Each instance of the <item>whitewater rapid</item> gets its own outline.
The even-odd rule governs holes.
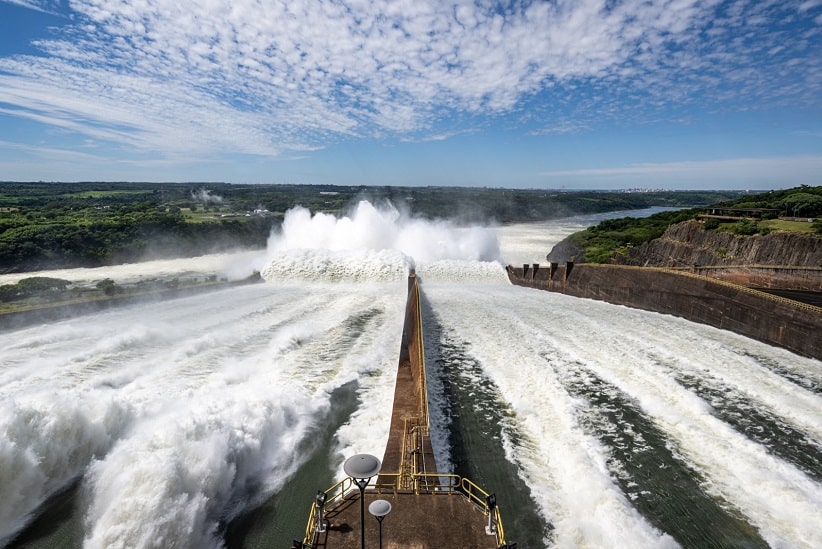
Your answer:
[[[619,474],[609,448],[583,425],[583,414],[593,396],[610,387],[634,406],[667,436],[666,442],[700,479],[702,490],[753,525],[772,547],[818,547],[822,542],[816,519],[822,506],[822,485],[799,466],[773,455],[766,444],[757,443],[719,418],[713,405],[676,380],[690,375],[709,381],[721,380],[725,393],[742,394],[747,408],[767,411],[819,447],[822,440],[822,372],[818,361],[800,357],[730,333],[667,316],[518,287],[435,283],[422,285],[437,322],[442,325],[452,343],[458,341],[496,387],[515,415],[514,424],[524,442],[507,449],[521,465],[521,472],[545,517],[554,529],[549,543],[558,546],[671,546],[675,540],[637,513],[630,496],[642,498],[642,493],[626,494],[613,479]],[[776,363],[818,390],[812,391],[775,370]],[[818,460],[808,466],[819,472]]]
[[[448,469],[450,413],[443,387],[452,373],[499,408],[477,406],[502,432],[496,443],[527,489],[526,497],[546,531],[518,537],[551,547],[662,547],[727,541],[723,530],[777,547],[822,547],[816,521],[822,505],[822,364],[727,332],[671,317],[509,285],[502,265],[538,262],[556,241],[597,219],[584,218],[492,228],[466,228],[402,221],[396,212],[363,205],[356,215],[339,221],[297,210],[283,234],[273,236],[268,250],[217,258],[197,258],[162,264],[166,273],[260,270],[265,282],[165,302],[137,305],[0,334],[0,546],[25,529],[49,498],[76,484],[79,530],[69,547],[222,547],[224,524],[279,492],[316,452],[326,452],[330,477],[340,477],[343,458],[358,452],[382,455],[387,439],[409,270],[414,268],[421,280],[427,325],[438,327],[425,346],[451,350],[430,363],[433,434],[442,466]],[[312,438],[335,413],[332,395],[354,382],[355,410],[344,416],[329,448],[312,446]],[[120,267],[60,274],[72,280],[149,276],[151,272]],[[678,521],[691,510],[702,525]],[[425,241],[437,252],[421,258]]]
[[[341,455],[361,450],[377,453],[383,450],[389,430],[381,415],[390,402],[402,326],[406,281],[392,284],[371,284],[343,290],[337,285],[300,286],[257,284],[190,298],[111,311],[91,317],[0,334],[0,488],[0,538],[14,534],[48,496],[81,476],[88,495],[84,541],[86,547],[216,546],[218,524],[244,508],[250,485],[263,494],[271,494],[307,459],[297,448],[328,412],[330,392],[352,380],[358,380],[360,397],[374,407],[360,410],[338,434]]]

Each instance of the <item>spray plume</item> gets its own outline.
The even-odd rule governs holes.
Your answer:
[[[403,214],[391,204],[379,208],[365,200],[359,202],[350,214],[339,218],[329,214],[317,213],[313,215],[305,207],[295,207],[287,212],[280,232],[272,235],[268,245],[270,263],[261,273],[268,281],[283,278],[295,279],[340,280],[397,280],[405,276],[409,269],[444,261],[494,262],[499,260],[499,246],[496,234],[492,229],[480,227],[458,228],[445,221],[433,221],[414,218]]]

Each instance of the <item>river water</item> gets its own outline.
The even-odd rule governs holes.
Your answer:
[[[341,477],[344,457],[361,451],[381,455],[387,439],[408,271],[414,265],[421,280],[434,442],[441,467],[467,474],[499,497],[508,538],[526,547],[822,547],[822,364],[740,336],[676,318],[509,285],[501,264],[539,261],[555,242],[597,218],[580,218],[491,229],[457,229],[440,224],[400,220],[394,214],[367,209],[344,222],[298,212],[263,256],[220,256],[218,264],[242,277],[244,268],[263,266],[266,282],[168,301],[142,304],[0,334],[0,543],[13,547],[285,547],[301,534],[313,494]],[[164,263],[164,272],[215,271],[215,257]],[[78,280],[137,276],[121,268],[61,275]]]

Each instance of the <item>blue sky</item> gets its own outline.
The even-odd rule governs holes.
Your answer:
[[[822,184],[822,0],[557,0],[551,1],[333,0],[0,0],[0,180],[205,181],[374,185],[445,185],[569,189],[661,188],[676,189],[769,189]]]

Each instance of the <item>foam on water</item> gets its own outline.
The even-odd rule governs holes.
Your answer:
[[[336,433],[331,460],[341,478],[344,457],[361,451],[381,455],[386,444],[407,288],[404,275],[414,266],[423,282],[423,293],[445,329],[452,331],[513,413],[520,439],[500,442],[533,492],[534,504],[554,529],[548,543],[563,547],[605,546],[668,547],[677,543],[643,518],[614,481],[607,465],[608,448],[581,427],[579,411],[586,402],[569,394],[555,370],[572,364],[591,372],[632,400],[704,479],[704,489],[755,526],[775,546],[822,547],[814,522],[822,503],[821,485],[716,417],[709,403],[676,381],[681,376],[712,378],[819,443],[822,401],[800,381],[818,375],[819,363],[731,334],[664,316],[510,286],[500,260],[536,263],[568,230],[568,223],[475,229],[405,218],[395,210],[362,203],[348,217],[336,218],[294,209],[264,254],[254,255],[268,283],[234,288],[168,302],[139,305],[0,335],[0,543],[14,535],[47,497],[82,475],[86,546],[93,547],[219,547],[219,524],[278,489],[306,459],[305,444],[329,414],[331,392],[355,380],[359,406]],[[525,240],[512,252],[500,251],[498,242]],[[115,278],[108,267],[83,277]],[[191,260],[182,260],[178,272],[191,269]]]
[[[72,323],[66,322],[0,335],[3,404],[0,408],[0,490],[4,494],[0,538],[13,536],[45,498],[83,474],[87,547],[147,547],[151,546],[212,547],[222,543],[215,535],[221,522],[241,510],[250,500],[274,492],[308,456],[297,450],[327,413],[332,390],[360,378],[360,400],[371,403],[349,420],[338,442],[345,452],[363,436],[374,453],[387,440],[388,426],[382,415],[391,398],[402,324],[406,282],[366,285],[351,292],[329,285],[251,285],[173,301],[113,310]]]
[[[822,486],[790,464],[769,453],[768,449],[744,436],[716,417],[709,404],[676,382],[672,370],[719,377],[749,396],[751,405],[767,407],[771,413],[817,439],[822,399],[801,386],[790,382],[744,357],[748,350],[777,362],[791,362],[793,371],[817,371],[820,364],[733,334],[671,317],[522,288],[434,284],[423,288],[440,320],[471,345],[472,353],[508,400],[530,442],[512,451],[520,455],[524,473],[548,521],[555,525],[557,545],[600,545],[645,546],[672,542],[646,525],[616,488],[604,464],[605,449],[580,431],[575,408],[580,405],[564,390],[554,370],[582,366],[633,399],[655,424],[677,443],[683,459],[706,480],[703,489],[736,510],[757,527],[767,542],[775,546],[814,547],[822,543],[814,518],[822,506]],[[499,326],[505,326],[505,337],[500,337]]]
[[[441,321],[471,344],[471,353],[497,385],[517,415],[518,427],[527,437],[529,448],[509,448],[510,453],[520,456],[526,483],[532,487],[535,500],[543,515],[555,527],[554,542],[559,546],[579,546],[672,547],[677,545],[670,537],[656,530],[641,517],[611,479],[605,461],[605,451],[596,439],[585,434],[577,423],[574,410],[578,403],[567,394],[557,379],[538,356],[517,345],[525,342],[521,327],[507,325],[507,320],[493,311],[515,310],[517,305],[509,301],[505,286],[458,286],[438,284],[425,287],[425,293]],[[505,338],[499,337],[499,325],[506,324]]]
[[[402,281],[413,267],[413,262],[400,252],[392,250],[363,250],[339,252],[324,250],[301,249],[284,251],[274,256],[261,272],[261,276],[268,282],[383,282]]]
[[[270,490],[276,490],[304,459],[297,450],[304,434],[320,414],[326,400],[296,391],[281,393],[271,398],[272,387],[262,378],[258,395],[248,387],[233,390],[226,388],[209,396],[204,394],[186,410],[175,409],[143,422],[138,432],[121,443],[105,459],[92,463],[87,476],[91,501],[87,516],[86,547],[115,548],[166,546],[211,547],[218,545],[217,531],[219,519],[234,511],[225,507],[226,503],[247,491],[249,483],[265,480]]]
[[[0,506],[0,545],[23,526],[32,512],[52,494],[62,488],[83,472],[86,465],[95,457],[105,454],[130,422],[132,415],[130,408],[109,392],[105,394],[83,392],[65,400],[58,390],[17,399],[5,399],[0,408],[0,417],[4,420],[0,427],[0,488],[3,497]]]
[[[504,284],[509,283],[505,268],[498,262],[486,262],[462,260],[452,260],[448,261],[439,261],[418,265],[417,273],[424,285],[426,282],[483,283],[494,282]]]
[[[53,277],[76,283],[90,283],[109,278],[120,284],[125,284],[154,279],[178,277],[186,275],[215,275],[234,280],[246,278],[262,266],[265,256],[262,251],[242,251],[232,253],[214,254],[190,258],[154,260],[93,268],[77,268],[19,273],[0,274],[0,284],[13,284],[22,279],[37,276]]]
[[[476,227],[455,227],[445,221],[430,221],[405,217],[393,207],[378,208],[366,201],[361,201],[350,215],[339,218],[321,213],[313,214],[302,207],[287,211],[281,231],[270,237],[268,249],[269,261],[260,274],[269,282],[294,281],[362,282],[367,281],[394,281],[403,278],[413,268],[423,280],[462,282],[505,281],[507,277],[501,263],[497,233],[495,229]]]

